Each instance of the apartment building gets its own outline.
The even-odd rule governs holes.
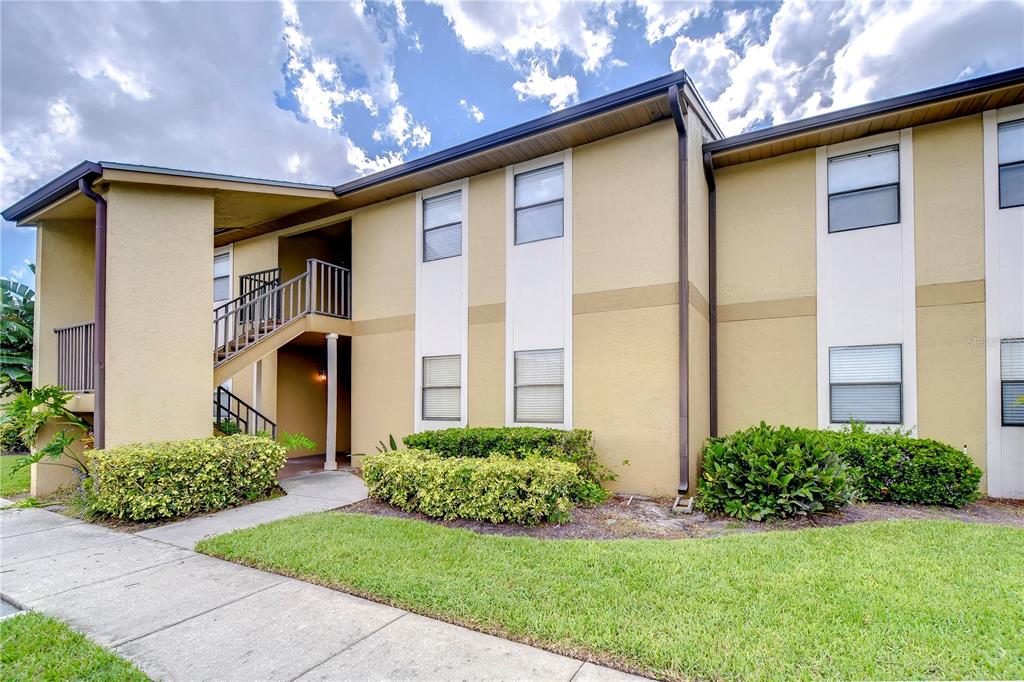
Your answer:
[[[601,459],[618,474],[614,489],[666,497],[694,491],[705,439],[762,421],[832,429],[855,419],[877,428],[897,426],[962,447],[987,472],[982,486],[993,496],[1024,498],[1024,308],[1024,69],[1018,69],[725,138],[684,71],[667,75],[339,186],[317,186],[104,162],[80,164],[4,211],[5,219],[38,226],[35,384],[62,384],[75,393],[74,408],[92,419],[101,445],[211,435],[215,419],[227,419],[243,429],[300,431],[319,441],[328,469],[349,455],[354,466],[388,436],[459,425],[535,425],[592,428]],[[39,464],[33,469],[33,490],[43,492],[62,482],[63,468]]]

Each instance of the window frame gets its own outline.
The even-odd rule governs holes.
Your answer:
[[[1002,377],[1002,347],[1004,343],[1009,342],[1020,343],[1024,346],[1024,337],[1007,337],[1000,340],[1000,345],[999,364],[1000,368],[999,379],[999,389],[1000,421],[1001,427],[1008,428],[1024,428],[1024,422],[1016,423],[1006,421],[1006,412],[1002,399],[1003,394],[1007,384],[1011,383],[1020,384],[1024,384],[1024,378],[1020,379],[1011,379],[1007,380]]]
[[[1015,208],[1024,207],[1024,199],[1020,203],[1005,205],[1002,204],[1002,172],[1003,168],[1009,168],[1013,167],[1024,166],[1024,159],[1017,161],[1003,163],[998,157],[999,133],[1000,129],[1006,126],[1017,124],[1024,126],[1024,118],[1020,118],[996,123],[996,128],[997,169],[996,174],[997,178],[996,197],[998,205],[998,210],[1010,209]]]
[[[826,209],[826,228],[828,234],[839,234],[878,227],[901,224],[903,217],[901,189],[902,181],[901,160],[901,146],[898,141],[893,144],[884,145],[877,147],[830,156],[826,158],[826,195],[825,199]],[[833,230],[831,223],[831,198],[891,187],[896,187],[896,220],[892,222],[878,223],[839,230]],[[828,170],[830,164],[834,161],[854,156],[861,156],[885,150],[894,150],[896,154],[896,181],[892,182],[866,186],[834,193],[830,191]]]
[[[421,209],[423,217],[423,224],[421,238],[421,255],[423,263],[434,262],[445,260],[462,256],[462,231],[464,228],[464,217],[462,209],[462,187],[454,190],[421,198]],[[459,194],[460,210],[460,221],[435,226],[428,228],[426,226],[426,208],[427,202],[449,196]],[[460,225],[459,236],[459,252],[456,254],[434,258],[427,258],[427,233],[454,226]]]
[[[533,349],[513,351],[513,377],[512,388],[513,396],[512,415],[514,424],[564,424],[566,404],[565,395],[565,348],[538,348]],[[562,389],[561,419],[555,420],[520,419],[518,415],[518,391],[519,387],[558,387]],[[552,352],[559,351],[562,355],[562,382],[557,384],[549,383],[538,383],[520,384],[517,378],[516,365],[519,354],[529,353]]]
[[[232,300],[233,264],[233,249],[228,248],[221,250],[215,250],[212,265],[214,275],[212,281],[214,293],[213,300],[213,305],[215,308],[227,302]],[[227,296],[222,299],[216,299],[216,282],[220,279],[226,279],[228,283],[227,292]],[[215,275],[218,259],[225,259],[228,265],[228,274],[219,277]]]
[[[422,356],[420,366],[421,385],[420,418],[422,422],[460,422],[462,419],[462,390],[461,377],[462,358],[461,354],[447,354],[443,355]],[[427,417],[425,412],[427,391],[435,389],[451,389],[456,387],[459,391],[459,414],[454,417]],[[426,377],[426,364],[428,360],[439,359],[445,358],[457,358],[460,369],[459,374],[459,381],[458,385],[447,385],[427,386],[425,381]]]
[[[830,425],[840,425],[850,423],[850,418],[837,422],[833,417],[834,390],[835,386],[891,386],[895,385],[899,387],[899,417],[897,421],[866,421],[853,419],[862,422],[867,425],[880,425],[885,426],[902,425],[905,417],[904,392],[904,381],[905,377],[903,343],[880,343],[878,344],[859,344],[828,347],[829,385],[829,402],[828,409]],[[896,347],[899,352],[900,382],[833,382],[831,368],[831,354],[833,350],[838,350],[854,348],[871,348],[874,347]]]
[[[516,173],[513,173],[512,186],[513,192],[512,201],[513,223],[513,246],[516,246],[563,238],[565,234],[565,164],[562,159],[552,163]],[[562,176],[562,194],[560,198],[545,201],[520,207],[516,205],[517,187],[516,181],[519,177],[540,172],[555,167],[560,167]],[[557,235],[524,241],[519,241],[519,211],[557,204],[562,206],[561,232]]]

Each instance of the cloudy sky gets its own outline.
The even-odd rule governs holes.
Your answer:
[[[0,202],[4,207],[82,159],[129,162],[333,185],[680,68],[687,68],[726,134],[733,134],[894,95],[1024,65],[1024,1],[972,2],[862,0],[757,2],[456,2],[159,2],[0,2]],[[4,224],[0,238],[0,272],[30,282],[24,263],[34,252],[34,232]]]

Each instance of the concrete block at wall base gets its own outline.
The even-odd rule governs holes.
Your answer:
[[[75,464],[68,457],[62,457],[59,464],[48,458],[40,462],[31,465],[31,473],[30,496],[35,497],[41,497],[49,495],[61,488],[69,486],[77,486],[80,480],[78,475],[73,470],[61,464]]]

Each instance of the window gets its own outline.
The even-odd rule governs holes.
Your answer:
[[[902,422],[902,366],[901,345],[886,345],[835,347],[829,349],[830,397],[830,422],[835,423],[845,423],[852,420],[878,424],[898,424]]]
[[[530,422],[563,423],[563,349],[558,349],[546,350],[522,351],[514,353],[514,376],[515,380],[514,417],[515,422]]]
[[[898,223],[900,219],[899,192],[899,156],[898,145],[836,157],[828,159],[828,190],[829,232],[837,232]]]
[[[422,419],[427,420],[459,420],[461,413],[461,356],[457,355],[426,357],[422,358]]]
[[[224,301],[230,298],[231,289],[230,285],[231,269],[231,253],[215,254],[213,270],[214,294],[214,302]]]
[[[462,200],[461,191],[456,191],[451,193],[426,199],[423,203],[423,262],[443,259],[461,255],[462,229]]]
[[[998,125],[999,197],[999,208],[1008,208],[1020,206],[1024,206],[1024,119]]]
[[[520,174],[515,177],[515,244],[520,244],[563,236],[563,166],[560,164]]]
[[[1005,339],[1001,341],[1001,384],[1002,406],[1002,426],[1024,426],[1024,405],[1021,401],[1021,396],[1024,396],[1024,337],[1014,339]]]

